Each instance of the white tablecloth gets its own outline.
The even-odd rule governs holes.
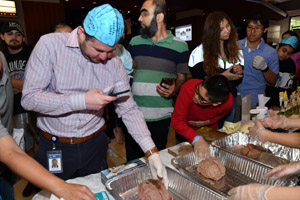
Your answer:
[[[72,183],[80,184],[82,185],[86,185],[92,192],[97,193],[101,192],[102,191],[106,191],[105,186],[101,181],[101,177],[100,173],[95,173],[97,174],[93,174],[83,177],[67,180],[67,182]],[[42,190],[33,197],[33,200],[59,200],[59,198],[48,191],[44,190]],[[165,149],[159,152],[159,153],[161,157],[163,164],[173,169],[177,169],[171,164],[171,159],[175,157],[169,154],[167,149]],[[115,199],[107,192],[111,200]],[[142,162],[143,161],[145,159],[141,158]]]

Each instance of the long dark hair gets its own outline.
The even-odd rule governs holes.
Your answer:
[[[228,40],[224,41],[224,52],[228,61],[232,63],[235,63],[239,61],[239,48],[236,42],[236,30],[232,21],[229,16],[225,13],[220,11],[211,12],[207,17],[205,21],[202,38],[203,50],[204,63],[203,64],[204,71],[209,75],[214,75],[222,72],[218,65],[218,58],[221,53],[220,46],[220,32],[221,34],[220,24],[222,20],[226,19],[231,27],[231,31],[230,36]]]

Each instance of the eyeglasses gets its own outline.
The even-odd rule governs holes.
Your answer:
[[[203,98],[199,92],[199,86],[202,84],[200,83],[199,83],[195,85],[195,93],[197,96],[197,98],[201,104],[212,104],[213,102],[214,101],[209,101]]]
[[[252,31],[252,30],[256,31],[260,31],[264,29],[263,27],[257,27],[247,26],[247,30]]]

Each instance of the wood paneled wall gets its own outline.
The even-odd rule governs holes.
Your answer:
[[[65,12],[64,5],[61,3],[48,3],[40,2],[22,1],[24,20],[26,31],[27,44],[33,47],[41,36],[47,33],[49,33],[51,26],[56,22],[65,20]]]

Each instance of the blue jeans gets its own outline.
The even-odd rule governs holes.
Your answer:
[[[2,196],[2,200],[14,200],[14,193],[13,186],[2,176],[0,176],[0,200]]]

